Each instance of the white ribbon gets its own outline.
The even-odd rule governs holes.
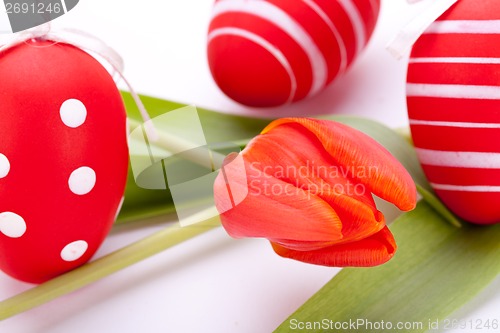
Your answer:
[[[387,45],[387,49],[395,58],[400,59],[408,52],[417,40],[433,22],[448,10],[452,6],[460,0],[431,0],[433,1],[432,5],[421,14],[416,17],[393,38]],[[408,3],[412,4],[422,1],[420,0],[407,0]]]
[[[0,35],[0,53],[1,53],[20,44],[32,39],[39,39],[48,41],[52,41],[56,43],[65,43],[96,54],[102,58],[108,63],[124,82],[127,86],[132,97],[138,108],[146,127],[146,133],[151,141],[156,141],[158,137],[156,131],[152,125],[151,119],[140,98],[123,74],[124,64],[122,57],[118,53],[99,38],[86,32],[76,29],[66,28],[55,32],[51,30],[50,22],[33,29],[28,30],[12,35]]]

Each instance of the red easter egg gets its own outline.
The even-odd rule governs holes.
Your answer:
[[[471,0],[461,0],[431,25],[415,44],[411,53],[407,79],[407,97],[408,111],[413,139],[423,168],[436,193],[449,208],[459,216],[468,221],[481,224],[500,223],[500,137],[500,26],[496,20],[500,20],[500,2],[496,0],[475,1]]]
[[[103,241],[115,220],[124,192],[128,163],[128,152],[126,130],[126,116],[122,99],[112,78],[101,64],[84,51],[67,44],[31,40],[0,53],[0,269],[15,278],[32,283],[40,283],[83,264],[90,259]]]
[[[219,0],[215,2],[208,37],[208,62],[215,81],[225,94],[236,101],[251,106],[276,106],[295,101],[314,95],[323,89],[339,75],[345,71],[365,46],[374,29],[379,12],[380,0],[307,0],[301,1],[279,0]]]

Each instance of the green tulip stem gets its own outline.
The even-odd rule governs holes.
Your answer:
[[[48,281],[10,298],[0,302],[0,321],[36,307],[79,289],[123,269],[194,237],[220,226],[220,222],[219,217],[212,217],[192,226],[182,227],[178,224],[166,228],[152,235],[84,265],[78,268]]]

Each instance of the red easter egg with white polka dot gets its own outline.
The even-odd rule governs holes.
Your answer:
[[[348,68],[367,43],[374,29],[378,17],[380,0],[305,0],[301,1],[279,0],[219,0],[215,2],[208,34],[208,61],[213,78],[223,92],[235,101],[246,105],[263,107],[276,106],[300,100],[318,93]]]
[[[435,192],[449,208],[459,216],[468,221],[480,224],[500,223],[500,135],[500,24],[500,1],[494,0],[475,1],[471,0],[461,0],[430,26],[413,47],[408,68],[407,87],[407,103],[413,139],[423,168]]]
[[[103,241],[115,220],[124,192],[128,163],[128,154],[125,109],[119,92],[112,78],[101,64],[88,54],[74,46],[46,41],[31,40],[0,53],[0,269],[15,278],[32,283],[40,283],[83,264],[90,259]]]

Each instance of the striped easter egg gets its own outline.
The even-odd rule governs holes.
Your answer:
[[[500,223],[500,0],[461,0],[431,25],[414,45],[409,62],[407,81],[407,104],[413,138],[421,164],[436,193],[449,208],[459,216],[468,221],[481,224]]]
[[[207,49],[209,66],[214,79],[222,91],[232,99],[245,105],[266,107],[277,106],[309,97],[319,92],[346,70],[367,43],[374,29],[379,12],[380,0],[219,0],[215,2],[209,28]]]

